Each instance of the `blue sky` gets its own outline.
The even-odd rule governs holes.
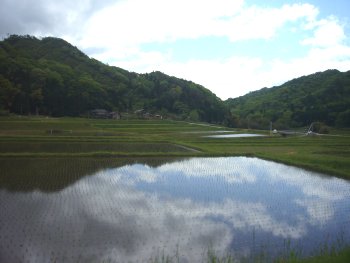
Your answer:
[[[89,55],[103,62],[140,73],[158,71],[201,84],[223,99],[240,96],[257,89],[279,85],[293,78],[328,69],[350,70],[350,21],[349,17],[350,1],[346,0],[288,0],[272,0],[268,1],[250,0],[125,0],[78,0],[73,2],[69,0],[11,0],[0,0],[0,34],[33,34],[39,36],[49,35],[63,38],[75,45]],[[13,10],[8,13],[3,10]]]

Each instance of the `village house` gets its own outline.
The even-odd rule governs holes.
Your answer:
[[[103,119],[120,119],[121,117],[120,113],[113,111],[114,112],[110,112],[104,109],[96,109],[89,111],[89,116],[90,118]]]

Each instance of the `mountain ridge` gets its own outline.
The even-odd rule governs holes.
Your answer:
[[[40,39],[30,36],[12,36],[0,42],[0,83],[3,87],[0,96],[2,109],[19,114],[32,114],[37,113],[55,116],[80,116],[91,110],[99,108],[121,112],[138,110],[142,108],[150,112],[158,112],[165,116],[170,115],[175,118],[197,120],[218,123],[222,123],[228,112],[222,101],[212,92],[200,85],[193,82],[169,76],[163,73],[157,72],[142,74],[132,72],[116,67],[106,65],[86,55],[77,48],[62,39],[50,37]]]
[[[240,122],[239,126],[268,127],[271,121],[277,128],[285,128],[305,126],[317,121],[322,122],[330,126],[350,127],[350,71],[342,72],[334,69],[321,72],[317,72],[313,74],[293,79],[281,85],[254,91],[240,97],[226,100],[225,103],[229,108],[236,122]]]
[[[279,86],[257,90],[236,98],[231,98],[223,101],[208,89],[191,81],[167,75],[159,71],[143,74],[128,71],[118,67],[110,66],[90,57],[63,39],[51,37],[39,39],[32,36],[21,36],[13,35],[0,42],[0,111],[20,114],[43,114],[53,116],[84,116],[92,109],[105,109],[110,111],[129,112],[141,109],[173,118],[222,124],[233,127],[256,128],[266,129],[272,121],[275,128],[286,128],[304,126],[316,121],[322,122],[331,126],[350,127],[350,71],[329,70],[293,79]]]

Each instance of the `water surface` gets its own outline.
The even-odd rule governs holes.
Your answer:
[[[24,166],[25,158],[12,161],[1,159],[0,164],[3,168],[7,162],[7,169],[2,169],[0,177],[0,262],[46,262],[50,261],[65,262],[144,262],[161,255],[178,256],[181,262],[205,262],[208,249],[213,249],[219,256],[228,254],[249,258],[262,251],[272,255],[287,253],[291,247],[304,255],[308,255],[326,243],[333,244],[340,240],[344,243],[350,242],[350,185],[348,181],[307,171],[297,168],[254,158],[238,157],[219,158],[196,158],[177,160],[108,160],[77,160],[75,168],[73,160],[57,159],[55,171],[43,162],[28,161]],[[59,187],[42,187],[61,180],[61,176],[74,179],[59,183]],[[34,182],[30,188],[23,187],[21,177]],[[15,181],[11,175],[16,175]],[[22,186],[16,188],[16,183]]]
[[[212,135],[205,136],[203,137],[212,138],[241,138],[258,137],[264,137],[267,135],[257,134],[249,134],[246,133],[242,134],[228,134]]]

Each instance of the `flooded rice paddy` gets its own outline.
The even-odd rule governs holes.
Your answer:
[[[0,183],[0,262],[149,262],[164,255],[176,258],[181,262],[204,262],[209,248],[219,256],[229,254],[237,258],[249,259],[260,253],[273,257],[294,251],[306,256],[318,251],[325,244],[350,243],[350,182],[345,180],[310,172],[297,168],[255,158],[239,157],[221,157],[217,158],[196,158],[172,160],[166,159],[141,159],[137,160],[121,159],[0,159],[1,170]]]
[[[225,134],[211,135],[205,136],[203,137],[210,138],[241,138],[258,137],[264,137],[267,135],[257,134],[242,133],[238,134],[238,133],[236,134]]]

